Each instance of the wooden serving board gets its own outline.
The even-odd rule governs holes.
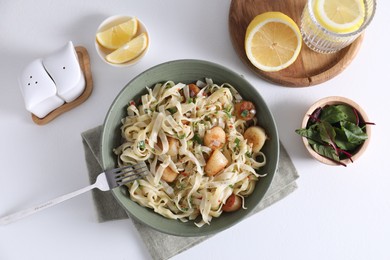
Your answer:
[[[71,102],[64,104],[51,112],[43,118],[40,118],[31,113],[32,119],[36,124],[41,125],[46,124],[54,119],[60,115],[68,111],[81,104],[88,99],[92,92],[93,86],[92,75],[90,66],[90,62],[89,55],[85,47],[79,46],[78,45],[75,49],[78,56],[80,66],[85,78],[86,85],[84,91],[78,98]]]
[[[232,0],[229,12],[229,29],[231,40],[235,50],[244,64],[248,66],[258,75],[262,78],[275,84],[292,87],[301,87],[312,86],[326,81],[334,77],[343,71],[350,63],[356,55],[360,47],[363,37],[362,35],[349,46],[336,53],[330,54],[322,54],[314,52],[303,43],[301,51],[296,61],[287,68],[277,72],[265,72],[258,69],[252,65],[246,55],[244,45],[246,29],[253,18],[259,14],[270,11],[279,11],[289,16],[296,22],[299,27],[301,16],[306,0]]]

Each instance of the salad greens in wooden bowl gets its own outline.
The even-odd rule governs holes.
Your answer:
[[[341,165],[345,166],[354,161],[364,152],[369,142],[371,131],[371,125],[366,114],[360,106],[352,100],[343,97],[331,96],[320,100],[313,104],[307,112],[302,123],[302,128],[296,130],[295,132],[301,136],[305,146],[311,155],[320,162],[330,165]]]

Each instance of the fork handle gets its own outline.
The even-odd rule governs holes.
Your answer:
[[[91,185],[86,187],[75,191],[56,198],[41,204],[20,211],[4,217],[0,218],[0,225],[5,225],[11,223],[28,216],[58,204],[93,189],[93,188],[97,187],[95,183]]]

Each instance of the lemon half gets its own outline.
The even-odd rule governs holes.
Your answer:
[[[245,39],[245,49],[247,57],[254,66],[264,71],[279,71],[291,65],[297,58],[300,52],[302,44],[302,39],[300,31],[295,22],[288,16],[280,12],[266,12],[255,17],[247,27]]]
[[[350,33],[355,31],[360,28],[364,21],[365,10],[365,6],[363,0],[315,0],[313,6],[314,14],[319,23],[326,29],[335,33]]]

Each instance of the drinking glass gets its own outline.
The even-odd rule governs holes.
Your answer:
[[[313,9],[315,1],[319,0],[308,0],[304,8],[301,18],[301,28],[302,37],[307,46],[311,49],[317,52],[326,54],[329,53],[334,53],[349,45],[358,37],[363,33],[366,28],[370,23],[374,15],[376,7],[376,0],[363,0],[364,4],[364,20],[361,26],[356,30],[352,32],[346,33],[340,33],[333,31],[327,29],[323,27],[316,17]]]

